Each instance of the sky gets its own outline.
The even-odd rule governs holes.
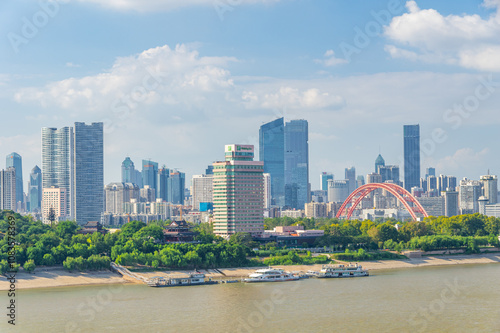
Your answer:
[[[5,0],[0,3],[0,110],[1,114],[0,157],[16,151],[23,157],[23,176],[26,184],[30,170],[41,163],[41,128],[71,126],[76,122],[104,122],[105,184],[121,180],[121,162],[129,155],[139,170],[142,159],[149,159],[186,173],[187,180],[194,174],[203,174],[208,164],[224,158],[224,145],[233,143],[258,145],[259,126],[281,116],[286,120],[305,119],[309,121],[310,181],[313,189],[319,189],[319,174],[324,171],[334,173],[336,179],[343,179],[345,167],[355,166],[358,176],[373,172],[375,159],[381,153],[387,164],[403,166],[403,124],[421,124],[421,170],[435,166],[436,173],[478,179],[481,174],[499,174],[500,148],[496,141],[500,120],[500,0],[470,1],[274,0]]]

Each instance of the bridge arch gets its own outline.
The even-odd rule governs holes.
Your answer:
[[[428,214],[414,196],[405,189],[395,184],[389,183],[369,183],[358,188],[348,196],[335,216],[339,218],[347,212],[346,218],[350,219],[354,211],[363,198],[365,198],[368,194],[377,189],[383,189],[394,195],[398,201],[402,203],[415,221],[417,218],[416,213],[421,213],[424,217],[428,217]],[[413,203],[413,207],[408,203]],[[350,207],[347,206],[351,203]]]

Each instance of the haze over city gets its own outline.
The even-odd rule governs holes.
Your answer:
[[[475,178],[488,172],[498,175],[499,149],[492,139],[500,120],[498,112],[500,57],[498,1],[470,1],[466,2],[424,1],[354,2],[263,0],[238,2],[164,1],[109,1],[102,5],[94,1],[60,1],[51,6],[33,1],[6,1],[1,6],[1,29],[0,80],[0,97],[5,125],[0,140],[0,153],[6,155],[14,151],[23,156],[24,180],[35,163],[40,166],[41,128],[70,126],[75,122],[104,122],[104,183],[120,181],[120,163],[128,155],[137,163],[148,158],[186,173],[187,178],[202,173],[208,164],[223,158],[225,143],[258,144],[258,129],[262,124],[283,116],[286,120],[305,119],[309,122],[310,178],[312,189],[320,188],[318,176],[322,171],[333,172],[340,180],[346,167],[355,166],[359,175],[373,172],[373,162],[380,151],[388,164],[403,165],[403,124],[421,124],[422,168],[435,167],[436,173]]]

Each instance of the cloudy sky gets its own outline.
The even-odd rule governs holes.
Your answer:
[[[500,150],[497,140],[500,118],[500,0],[444,1],[300,0],[63,0],[57,1],[5,0],[0,3],[0,106],[1,113],[0,156],[16,151],[23,156],[24,180],[35,163],[41,165],[41,127],[69,127],[76,121],[105,122],[105,182],[120,181],[120,162],[129,155],[138,167],[145,157],[192,175],[203,173],[207,165],[223,158],[224,143],[258,144],[259,126],[282,116],[287,120],[305,119],[309,120],[310,176],[313,190],[318,188],[320,171],[334,172],[336,179],[343,179],[345,167],[353,165],[363,175],[373,171],[375,159],[380,151],[388,164],[402,164],[404,124],[421,124],[422,168],[435,167],[437,173],[477,179],[489,169],[494,174],[499,174]]]

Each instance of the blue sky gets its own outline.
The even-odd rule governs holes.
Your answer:
[[[422,170],[433,165],[438,173],[474,178],[488,171],[498,175],[499,149],[495,141],[500,119],[500,28],[499,1],[407,1],[263,0],[62,0],[58,1],[6,0],[0,4],[0,108],[4,120],[0,137],[0,154],[6,155],[14,150],[23,156],[25,180],[30,169],[41,162],[40,128],[70,126],[76,121],[105,121],[105,182],[120,181],[120,163],[128,154],[137,166],[144,157],[192,175],[202,173],[208,164],[223,157],[223,145],[231,143],[258,144],[258,127],[282,115],[287,119],[308,119],[310,133],[310,178],[313,190],[318,188],[320,171],[333,172],[338,180],[343,178],[344,168],[353,165],[364,175],[372,171],[379,149],[388,164],[402,164],[402,128],[404,124],[420,123],[423,148]]]

